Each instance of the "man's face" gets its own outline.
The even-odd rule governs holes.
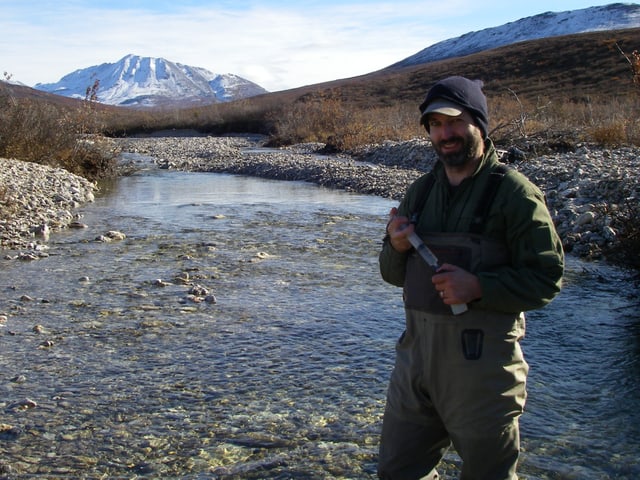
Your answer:
[[[438,113],[431,113],[428,118],[429,134],[434,148],[441,161],[447,166],[460,167],[481,157],[483,153],[484,145],[482,131],[474,122],[470,114],[465,111],[460,116],[450,116]]]

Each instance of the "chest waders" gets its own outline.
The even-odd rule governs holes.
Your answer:
[[[406,328],[396,345],[396,361],[389,387],[379,457],[379,476],[384,479],[401,479],[438,478],[434,470],[452,443],[463,462],[461,480],[512,480],[517,478],[515,472],[519,449],[518,419],[523,410],[526,397],[525,383],[528,370],[519,343],[525,332],[524,315],[470,308],[465,314],[453,316],[449,306],[443,303],[431,280],[435,272],[413,251],[407,259],[404,293]],[[423,240],[442,262],[454,264],[472,272],[485,271],[508,262],[508,251],[504,245],[475,233],[441,233],[422,236]]]

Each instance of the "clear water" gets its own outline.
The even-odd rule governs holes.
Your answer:
[[[89,228],[53,235],[49,258],[29,263],[1,259],[0,312],[9,318],[0,331],[0,424],[0,477],[93,478],[374,478],[378,439],[387,382],[392,367],[395,341],[404,326],[400,290],[382,283],[376,262],[388,210],[395,201],[329,190],[298,182],[279,182],[235,176],[150,170],[107,186],[97,201],[82,210]],[[620,271],[570,261],[565,290],[551,306],[528,315],[528,333],[523,345],[530,367],[528,409],[521,422],[525,449],[520,470],[523,478],[576,479],[634,479],[640,476],[640,321],[624,292],[631,291]],[[104,244],[93,240],[111,229],[126,233],[127,239]],[[215,295],[216,303],[188,298],[195,284]],[[457,458],[451,454],[444,469],[447,478],[455,478]],[[176,279],[189,274],[188,284]]]

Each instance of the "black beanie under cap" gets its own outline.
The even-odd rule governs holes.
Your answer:
[[[483,133],[485,139],[488,135],[488,110],[486,98],[482,90],[483,83],[479,80],[472,80],[459,76],[451,76],[436,83],[429,91],[424,102],[420,106],[421,118],[420,123],[425,125],[428,131],[429,127],[426,116],[430,112],[428,109],[429,105],[437,99],[456,104],[469,112]]]

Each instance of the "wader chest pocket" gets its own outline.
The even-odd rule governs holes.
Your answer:
[[[465,359],[470,360],[478,360],[481,356],[482,352],[483,338],[484,334],[482,330],[478,329],[464,329],[461,334],[462,348]]]

